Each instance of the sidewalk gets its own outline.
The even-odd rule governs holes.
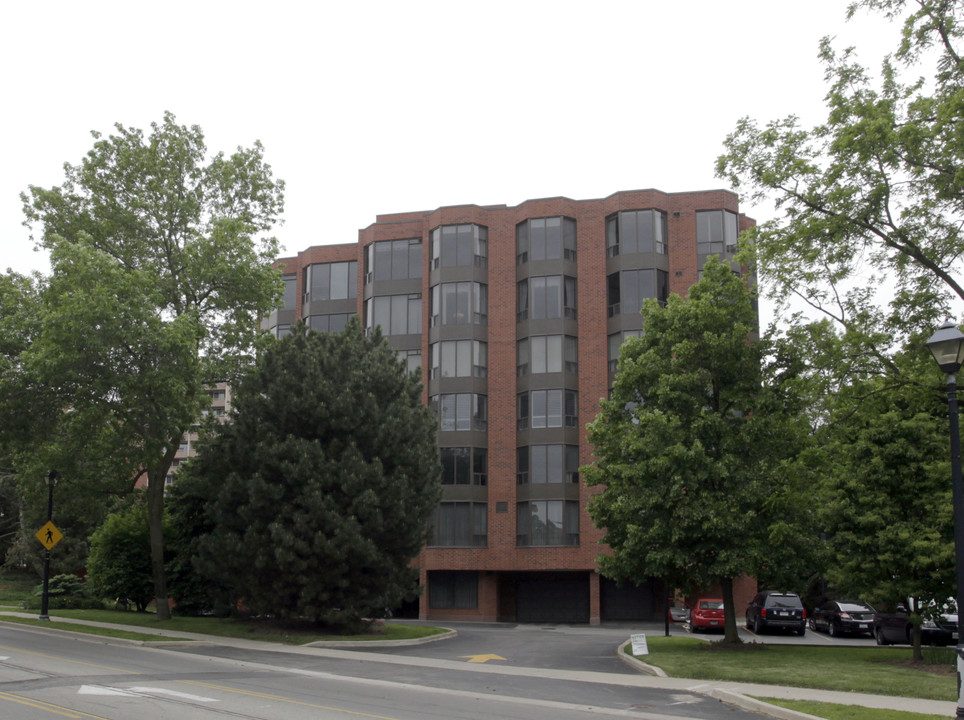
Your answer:
[[[729,704],[784,720],[805,720],[815,717],[759,701],[756,697],[804,700],[955,717],[957,704],[952,702],[760,684],[669,678],[660,670],[624,653],[622,649],[628,640],[617,649],[618,656],[641,673],[637,677],[580,671],[554,671],[550,669],[486,665],[403,656],[351,652],[354,647],[387,647],[442,640],[456,633],[438,635],[416,641],[327,642],[308,645],[284,645],[262,641],[62,618],[51,616],[51,620],[60,623],[104,627],[178,639],[153,642],[139,642],[86,634],[77,636],[108,642],[130,643],[158,647],[176,645],[183,641],[256,650],[270,650],[293,654],[313,654],[409,665],[424,665],[455,670],[508,675],[524,675],[664,689],[683,690],[708,696]],[[0,621],[6,616],[37,618],[34,613],[0,612]],[[17,624],[19,628],[49,632],[43,628]]]

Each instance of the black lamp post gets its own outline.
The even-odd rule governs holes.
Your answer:
[[[38,619],[49,621],[49,616],[48,612],[49,604],[49,585],[50,563],[50,550],[48,546],[45,550],[43,573],[43,584],[42,591],[41,610]],[[48,489],[48,508],[47,519],[48,523],[52,521],[53,499],[53,490],[57,482],[58,474],[56,470],[50,470],[46,476],[46,482]]]
[[[964,480],[962,476],[961,450],[959,428],[956,374],[964,363],[964,336],[953,322],[947,321],[926,343],[940,368],[947,376],[953,499],[953,515],[956,568],[956,599],[958,615],[957,673],[958,695],[957,718],[964,718],[964,697],[962,693],[962,673],[964,669],[964,646],[961,639],[961,619],[964,595]]]

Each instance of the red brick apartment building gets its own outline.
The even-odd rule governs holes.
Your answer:
[[[360,231],[357,243],[309,247],[294,257],[280,258],[287,290],[284,305],[264,320],[263,326],[281,337],[299,319],[318,331],[340,331],[351,314],[360,314],[366,327],[378,326],[411,367],[422,372],[425,402],[439,415],[444,488],[431,540],[417,559],[423,591],[417,613],[422,619],[584,623],[661,618],[666,611],[665,591],[658,579],[637,587],[618,587],[595,572],[602,532],[593,526],[586,509],[593,491],[580,482],[578,468],[592,460],[584,429],[612,384],[621,341],[641,331],[641,300],[686,293],[709,255],[733,256],[738,232],[753,222],[739,214],[737,195],[723,190],[675,193],[643,190],[616,193],[603,199],[576,201],[561,197],[529,200],[515,207],[466,205],[378,216],[375,223]],[[752,598],[756,584],[748,580],[737,585],[737,603]]]

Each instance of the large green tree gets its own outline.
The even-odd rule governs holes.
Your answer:
[[[165,479],[182,435],[196,422],[207,400],[203,387],[217,380],[229,379],[250,359],[257,334],[257,318],[275,303],[282,289],[278,272],[271,267],[278,248],[273,238],[263,236],[276,224],[283,207],[283,183],[274,179],[259,145],[209,157],[201,129],[179,125],[170,113],[148,133],[118,125],[108,137],[94,132],[95,145],[78,165],[65,165],[66,182],[50,189],[32,187],[22,196],[28,224],[37,230],[35,240],[51,252],[52,273],[42,295],[42,311],[36,336],[21,356],[26,381],[46,389],[59,413],[57,425],[46,437],[62,458],[111,457],[131,487],[137,478],[146,475],[154,585],[159,618],[169,618],[164,560],[163,517]]]
[[[605,486],[588,508],[595,523],[606,530],[603,540],[613,552],[600,558],[602,573],[620,580],[641,581],[653,576],[704,588],[719,583],[724,593],[727,642],[738,642],[732,580],[791,560],[802,549],[796,533],[797,517],[808,505],[792,460],[806,442],[807,428],[801,424],[792,363],[767,360],[767,344],[756,339],[757,317],[750,289],[729,267],[714,259],[706,264],[703,276],[685,299],[673,294],[663,308],[655,300],[644,303],[644,336],[627,340],[622,349],[612,395],[588,430],[597,461],[582,470],[588,484]]]
[[[427,540],[430,517],[440,498],[440,465],[436,443],[437,420],[421,402],[421,386],[377,330],[368,338],[355,318],[341,334],[320,334],[297,325],[296,331],[267,350],[254,371],[236,388],[230,422],[224,423],[180,473],[171,508],[176,523],[197,528],[192,561],[197,572],[234,601],[259,614],[353,627],[383,615],[416,592],[418,571],[410,565]]]
[[[883,610],[910,599],[937,601],[954,596],[954,551],[951,493],[947,447],[947,417],[940,401],[941,389],[933,380],[932,360],[918,346],[893,358],[903,373],[904,382],[898,384],[888,377],[873,377],[842,389],[845,396],[835,403],[828,417],[828,426],[817,435],[822,450],[830,460],[821,479],[822,493],[818,513],[819,525],[826,533],[831,557],[826,576],[837,595],[863,599]],[[915,613],[915,653],[920,659],[920,615]]]
[[[122,602],[133,604],[137,611],[145,611],[154,594],[150,548],[148,509],[143,497],[136,494],[128,505],[110,514],[90,538],[87,582],[91,592],[101,599],[116,599]]]
[[[895,53],[883,60],[878,78],[859,63],[854,49],[836,50],[829,38],[822,41],[820,51],[828,84],[826,121],[807,129],[793,116],[761,125],[745,117],[725,142],[725,152],[717,161],[717,173],[753,201],[774,200],[778,215],[749,233],[763,284],[776,301],[796,300],[834,320],[843,332],[859,332],[871,320],[884,335],[900,342],[917,327],[931,326],[964,298],[964,284],[960,278],[964,225],[964,73],[959,46],[964,32],[964,3],[959,0],[861,0],[850,5],[848,17],[866,9],[903,19],[903,31]],[[870,340],[864,344],[865,357],[873,363],[878,352],[891,353],[895,347]],[[928,78],[917,75],[927,62],[933,64]]]
[[[784,318],[787,337],[807,356],[811,379],[822,392],[814,399],[816,452],[809,459],[823,494],[821,521],[831,540],[832,560],[826,572],[837,588],[891,604],[908,595],[929,594],[926,583],[941,583],[938,564],[946,562],[952,547],[946,533],[947,493],[939,487],[950,487],[948,468],[927,458],[947,458],[947,421],[942,379],[921,345],[943,318],[959,314],[964,293],[961,270],[964,235],[964,72],[960,49],[964,28],[964,3],[959,0],[859,0],[848,8],[849,19],[864,11],[879,12],[903,24],[893,54],[884,59],[876,76],[857,60],[857,49],[836,49],[828,38],[819,45],[828,85],[826,121],[807,129],[793,116],[761,125],[749,119],[740,120],[717,164],[718,174],[755,201],[774,200],[778,215],[746,235],[763,279]],[[915,494],[916,477],[926,489]]]

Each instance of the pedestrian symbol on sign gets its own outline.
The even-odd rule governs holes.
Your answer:
[[[52,522],[48,521],[44,526],[39,529],[35,535],[48,551],[54,547],[63,537],[61,533]]]

